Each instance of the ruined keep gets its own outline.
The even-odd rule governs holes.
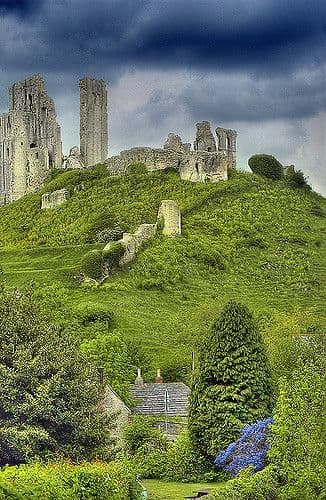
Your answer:
[[[98,163],[102,163],[107,159],[108,153],[108,124],[107,101],[107,93],[106,86],[104,81],[90,78],[84,78],[80,80],[80,152],[86,167],[93,166]]]
[[[217,141],[212,133],[210,123],[204,120],[196,125],[197,129],[193,149],[191,149],[191,144],[182,142],[181,138],[177,134],[170,133],[162,149],[157,148],[143,147],[133,148],[129,150],[123,151],[119,155],[109,158],[106,162],[109,170],[112,175],[122,175],[127,173],[129,165],[133,163],[144,163],[148,171],[163,170],[167,168],[173,168],[179,172],[181,179],[196,182],[217,182],[221,180],[227,180],[228,176],[228,169],[236,169],[236,142],[237,132],[229,129],[217,128],[216,131]]]
[[[28,79],[14,84],[9,90],[9,112],[0,116],[0,204],[11,202],[30,192],[37,190],[47,174],[49,169],[62,166],[62,156],[61,133],[60,128],[56,120],[56,115],[54,103],[45,90],[44,81],[40,75],[35,75]]]

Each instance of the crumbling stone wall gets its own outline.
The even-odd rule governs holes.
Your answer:
[[[216,145],[214,137],[211,131],[210,123],[208,121],[204,121],[196,124],[197,131],[196,134],[196,138],[194,144],[194,151],[199,151],[216,152]]]
[[[64,189],[57,190],[53,192],[43,194],[41,200],[41,209],[51,209],[59,206],[66,202],[69,196],[69,192],[67,190],[63,188]]]
[[[35,75],[28,79],[14,84],[11,88],[9,94],[9,112],[0,117],[0,197],[8,202],[16,200],[25,194],[37,190],[47,174],[49,169],[62,166],[62,151],[60,127],[57,123],[55,109],[53,101],[47,94],[44,85],[44,81],[40,75]]]
[[[143,243],[147,241],[153,237],[157,229],[157,224],[141,224],[137,229],[135,233],[124,233],[122,239],[118,241],[125,247],[125,251],[121,258],[120,257],[119,265],[123,266],[133,261],[138,251],[143,244]],[[111,243],[110,241],[105,247],[103,251],[110,249]]]
[[[81,169],[85,168],[85,164],[83,158],[79,149],[77,146],[75,146],[71,148],[68,156],[64,158],[64,162],[63,164],[64,168],[71,169]]]
[[[104,81],[90,78],[84,78],[80,80],[80,150],[86,166],[93,166],[106,160],[108,153],[108,125],[107,102],[107,93],[106,86]]]
[[[191,150],[190,144],[182,142],[180,136],[170,133],[164,145],[163,149],[145,147],[133,148],[129,150],[123,151],[119,155],[109,158],[106,162],[108,169],[112,175],[123,175],[127,172],[129,164],[143,162],[149,171],[171,168],[179,172],[181,179],[196,182],[217,182],[221,180],[227,180],[227,174],[228,168],[236,168],[236,139],[237,133],[232,130],[218,128],[216,131],[218,140],[218,146],[216,143],[208,121],[197,123],[197,129],[196,138],[194,144],[194,150]]]
[[[158,215],[158,222],[163,221],[163,227],[162,232],[165,236],[173,237],[181,235],[181,213],[178,205],[175,201],[171,200],[163,200],[159,208]]]

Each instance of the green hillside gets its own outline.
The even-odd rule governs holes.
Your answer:
[[[178,373],[190,367],[192,350],[200,336],[229,298],[238,299],[247,304],[259,318],[271,357],[277,360],[279,344],[293,333],[322,330],[326,323],[323,311],[325,300],[325,260],[326,202],[321,196],[305,190],[289,188],[284,181],[272,181],[247,173],[235,173],[229,181],[212,184],[204,184],[181,181],[175,172],[135,173],[125,177],[109,177],[103,166],[89,171],[55,172],[40,193],[27,196],[10,205],[0,208],[0,263],[8,284],[20,286],[32,280],[65,289],[68,298],[66,306],[72,313],[84,305],[91,304],[114,312],[115,327],[127,339],[134,339],[144,347],[154,367],[161,366],[164,374],[178,378]],[[81,258],[91,248],[101,248],[105,245],[96,240],[103,229],[118,225],[125,231],[133,231],[140,223],[154,223],[161,199],[173,199],[180,205],[183,217],[183,234],[180,238],[168,239],[159,234],[142,250],[133,264],[115,275],[98,288],[80,285],[74,277],[78,274]],[[66,204],[56,209],[40,211],[41,193],[63,188],[69,189],[70,197]]]

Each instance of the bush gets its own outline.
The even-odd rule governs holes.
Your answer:
[[[219,468],[233,476],[237,475],[241,470],[252,465],[254,473],[263,469],[266,464],[266,455],[269,448],[269,439],[268,426],[274,421],[270,418],[267,419],[262,421],[258,421],[253,424],[245,426],[240,432],[241,436],[237,441],[229,445],[225,450],[221,451],[215,460],[214,464]]]
[[[304,175],[304,173],[300,170],[295,170],[294,166],[292,165],[288,167],[287,167],[285,179],[291,187],[305,188],[306,189],[311,190],[311,186],[308,185],[307,179]]]
[[[120,226],[116,225],[113,227],[108,227],[102,230],[97,234],[96,241],[102,243],[107,243],[111,241],[116,241],[122,238],[123,234],[123,231]]]
[[[28,466],[12,467],[7,467],[0,471],[0,500],[10,499],[25,500],[74,500],[78,499],[89,500],[123,500],[138,499],[140,494],[140,487],[136,480],[135,474],[126,461],[117,461],[106,464],[98,462],[94,463],[86,463],[76,466],[66,463],[55,463],[46,465],[37,463]]]
[[[257,154],[248,159],[248,165],[254,173],[262,176],[276,180],[284,178],[284,172],[283,168],[281,164],[274,156],[263,154]]]
[[[148,174],[148,171],[146,166],[144,163],[140,162],[136,163],[137,162],[130,164],[127,169],[127,174],[133,176],[131,175]]]
[[[134,455],[140,452],[141,456],[152,451],[165,451],[167,447],[167,438],[162,432],[154,428],[152,419],[136,415],[130,424],[125,428],[124,437],[125,449],[129,455]]]
[[[116,241],[111,242],[109,248],[103,251],[102,256],[103,254],[104,269],[106,274],[110,274],[119,266],[119,262],[121,258],[125,251],[125,246],[123,243]]]
[[[100,322],[106,324],[107,328],[112,327],[113,323],[113,318],[114,316],[112,312],[105,309],[100,306],[91,305],[87,305],[84,309],[82,309],[77,312],[78,318],[80,322],[83,326],[88,326],[93,323]]]
[[[85,254],[82,259],[81,264],[81,270],[85,276],[96,280],[101,278],[103,271],[103,261],[102,252],[99,250],[92,250]]]

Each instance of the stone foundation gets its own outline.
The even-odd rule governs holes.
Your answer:
[[[163,235],[170,236],[168,237],[173,237],[181,235],[181,213],[179,208],[176,202],[172,200],[162,200],[158,213],[158,221],[163,221],[163,227],[162,231]]]
[[[59,206],[66,202],[69,196],[69,192],[65,189],[60,189],[62,190],[58,190],[51,193],[46,193],[42,195],[41,204],[41,209],[51,209]]]

